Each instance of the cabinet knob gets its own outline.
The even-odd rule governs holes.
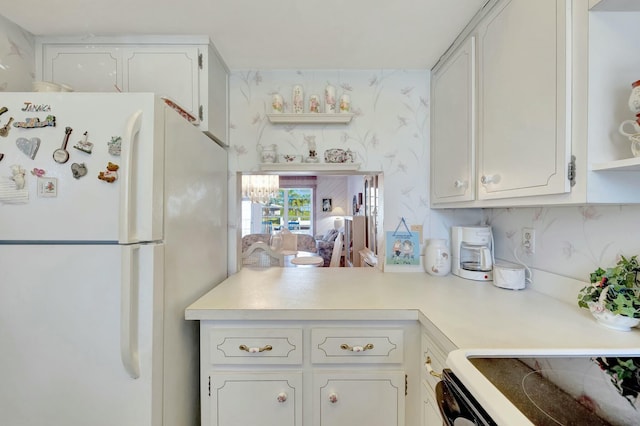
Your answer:
[[[442,377],[442,373],[438,373],[432,368],[431,363],[432,362],[430,357],[428,355],[425,362],[425,366],[427,371],[431,376],[441,379]]]
[[[343,350],[345,350],[353,352],[362,352],[368,350],[370,350],[374,348],[373,344],[369,343],[364,346],[351,346],[347,344],[341,344],[340,347]]]
[[[496,174],[497,175],[482,175],[481,179],[480,180],[483,185],[494,184],[495,184],[499,183],[501,179],[500,175]]]
[[[337,403],[338,399],[337,393],[333,392],[329,394],[328,397],[329,402],[333,404]]]
[[[465,188],[468,186],[468,182],[467,181],[459,180],[459,179],[454,182],[454,187],[457,189]]]
[[[280,403],[282,403],[286,402],[287,398],[287,394],[284,392],[280,392],[277,397],[277,401]]]
[[[243,345],[238,346],[240,350],[245,351],[249,353],[259,353],[265,351],[271,351],[273,346],[269,345],[264,345],[266,346],[260,348],[258,347],[249,347],[243,344]]]

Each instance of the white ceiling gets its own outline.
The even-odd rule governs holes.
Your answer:
[[[4,1],[0,13],[34,35],[130,35],[135,34],[158,35],[169,34],[209,35],[230,69],[377,69],[384,68],[429,69],[487,0],[192,0],[51,0],[44,2],[29,0]]]

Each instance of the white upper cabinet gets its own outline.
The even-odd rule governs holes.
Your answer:
[[[570,191],[570,183],[566,176],[567,165],[571,150],[569,133],[567,127],[567,106],[570,99],[567,89],[566,43],[568,26],[565,0],[509,0],[497,5],[478,27],[479,49],[478,174],[479,180],[478,199],[489,199],[563,193]]]
[[[640,12],[621,9],[624,2],[612,0],[593,1],[585,0],[490,0],[433,70],[432,80],[431,203],[433,207],[490,207],[581,204],[592,203],[640,203],[640,191],[636,190],[640,177],[640,157],[633,158],[628,140],[618,132],[620,122],[634,118],[627,106],[632,82],[639,79],[640,57],[634,44],[640,37]],[[444,89],[447,75],[460,64],[460,57],[475,37],[477,54],[477,91],[466,92],[460,76],[454,77],[460,84]],[[469,171],[469,195],[452,186],[451,182],[465,183],[462,167]],[[475,94],[477,101],[471,114],[466,111],[462,99],[471,99]],[[468,136],[456,124],[467,126]],[[461,144],[466,137],[468,145]]]
[[[228,69],[206,37],[141,37],[95,37],[88,41],[78,37],[38,38],[36,45],[36,69],[37,79],[67,84],[76,91],[91,92],[152,92],[160,96],[168,97],[198,120],[200,129],[224,145],[228,145]]]
[[[432,138],[431,151],[431,174],[432,200],[434,204],[445,202],[474,200],[475,196],[475,171],[474,162],[476,97],[475,92],[475,37],[469,37],[457,50],[445,64],[433,73],[431,89],[432,104],[431,111],[431,134]]]

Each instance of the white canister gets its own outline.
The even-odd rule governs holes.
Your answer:
[[[342,113],[349,113],[351,110],[351,104],[350,95],[346,94],[343,94],[340,98],[339,108],[339,112]]]
[[[293,113],[304,113],[304,93],[303,89],[301,85],[295,85],[293,88],[292,105],[292,109]]]
[[[327,85],[325,89],[325,113],[336,113],[336,91],[335,87],[331,85]]]
[[[429,239],[425,251],[425,258],[424,265],[425,271],[431,275],[438,276],[445,276],[450,272],[451,266],[451,259],[448,245],[446,239]]]
[[[275,113],[283,113],[284,111],[284,101],[282,96],[278,93],[272,95],[272,112]]]

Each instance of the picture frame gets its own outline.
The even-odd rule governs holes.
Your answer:
[[[332,210],[332,199],[330,198],[323,198],[322,201],[322,211],[325,212],[331,212]]]
[[[384,270],[391,272],[404,272],[417,271],[421,270],[420,245],[420,234],[410,229],[403,217],[394,231],[387,231],[385,234],[385,241]]]

